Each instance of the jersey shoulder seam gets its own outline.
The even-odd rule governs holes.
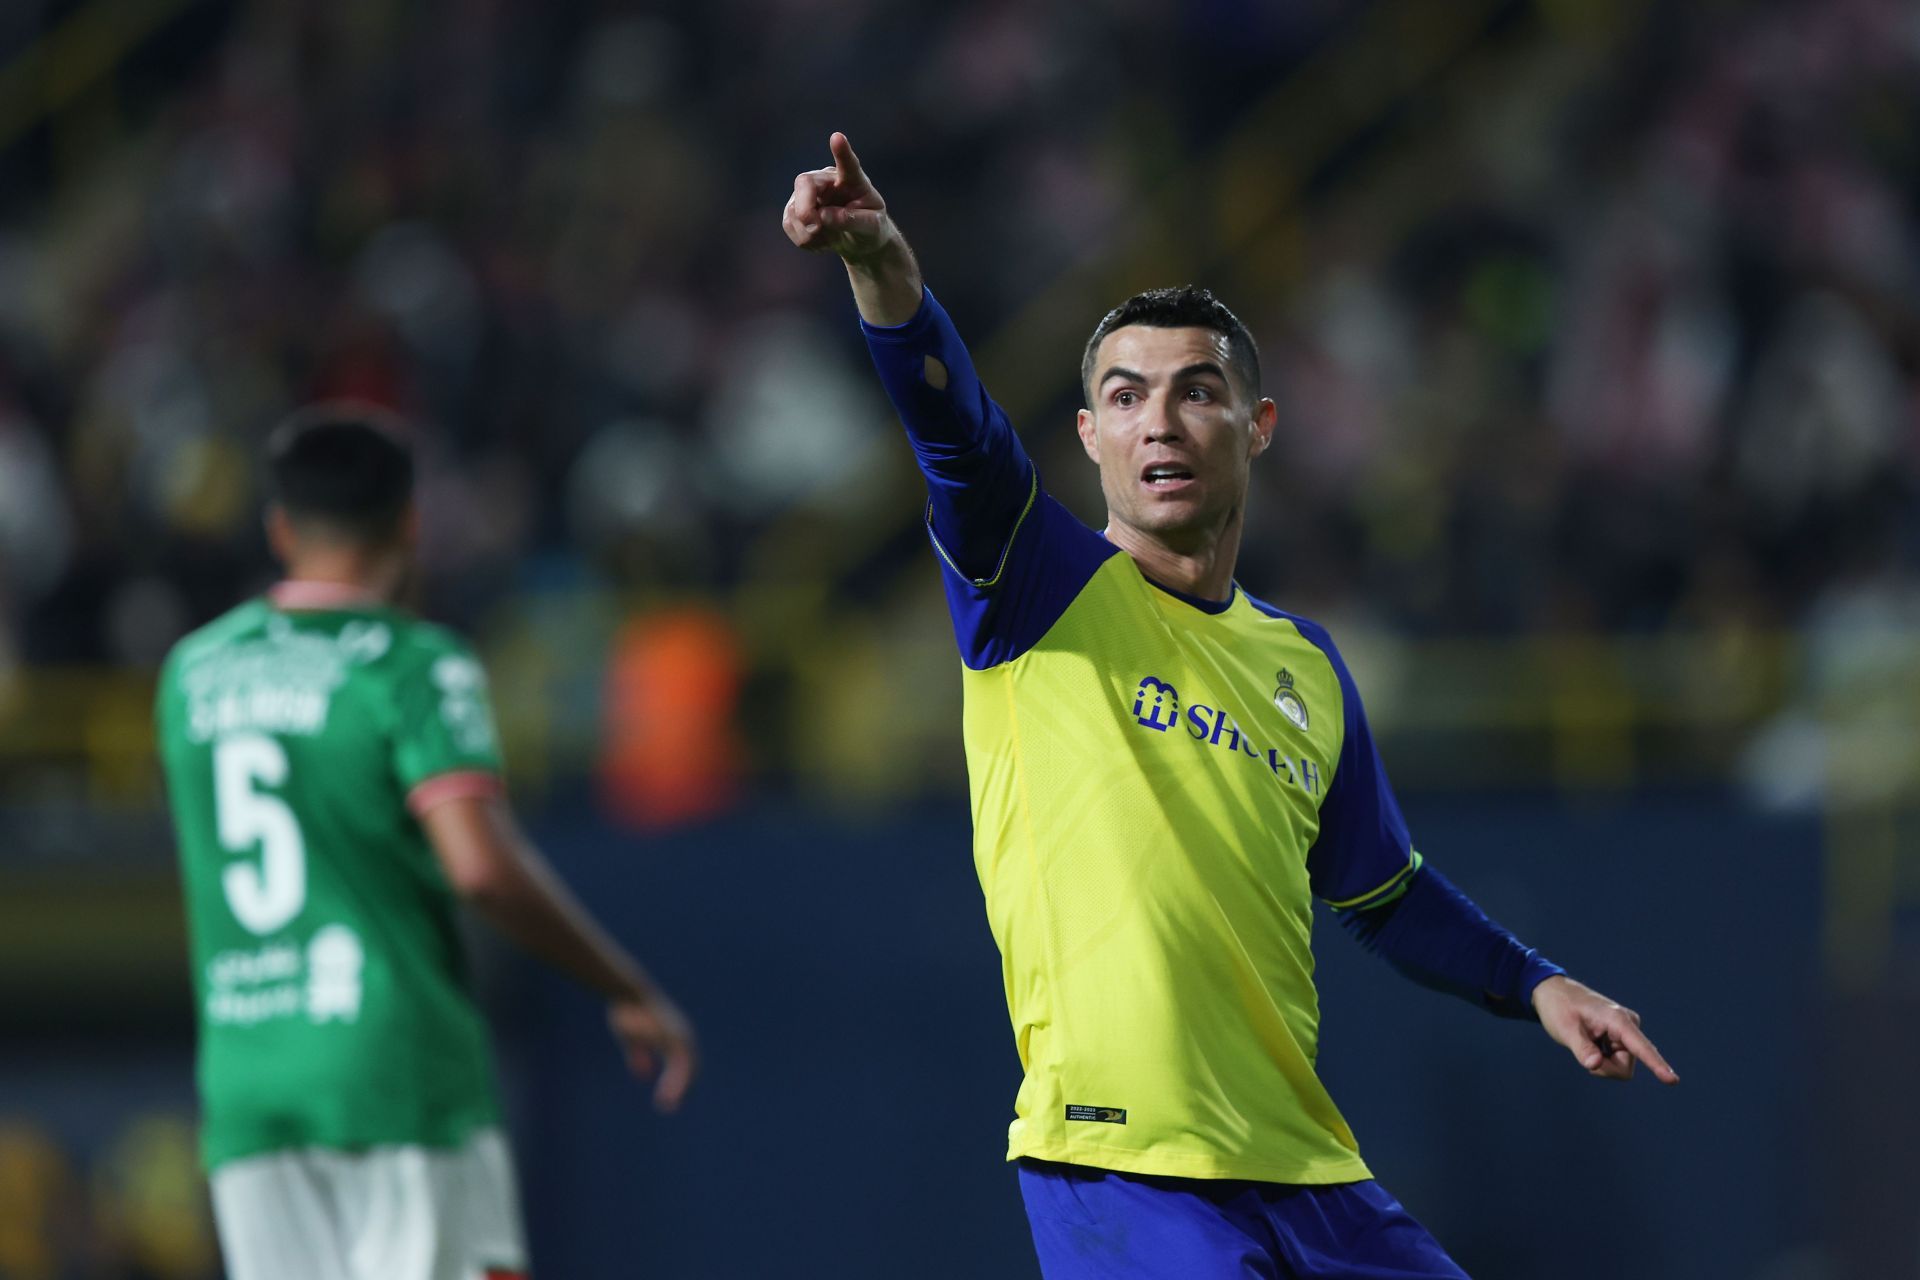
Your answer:
[[[1242,594],[1250,606],[1269,617],[1292,624],[1300,637],[1322,654],[1328,663],[1340,694],[1342,715],[1341,722],[1341,749],[1343,753],[1352,717],[1350,703],[1357,699],[1357,691],[1350,672],[1328,629],[1314,620],[1281,609],[1243,590]],[[1336,753],[1335,764],[1336,768],[1340,753]]]
[[[1350,676],[1328,629],[1314,620],[1279,608],[1255,596],[1241,588],[1240,593],[1251,607],[1268,618],[1290,623],[1301,638],[1321,653],[1332,669],[1337,681],[1343,684]]]
[[[235,605],[220,615],[183,636],[170,648],[163,665],[175,668],[192,661],[203,652],[226,642],[234,632],[241,630],[261,612],[262,601],[256,597]]]

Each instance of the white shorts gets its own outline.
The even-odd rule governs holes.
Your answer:
[[[454,1149],[386,1145],[355,1153],[315,1148],[263,1154],[227,1162],[211,1174],[213,1207],[229,1280],[490,1280],[523,1276],[528,1264],[510,1160],[501,1132],[490,1127]]]

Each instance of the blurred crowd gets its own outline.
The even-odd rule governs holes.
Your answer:
[[[0,662],[151,664],[178,635],[266,579],[254,455],[265,430],[291,406],[323,395],[372,399],[409,415],[426,461],[427,597],[435,613],[472,626],[507,593],[582,582],[727,591],[797,511],[878,546],[913,506],[874,495],[902,478],[887,409],[867,370],[837,273],[789,249],[776,222],[794,170],[823,163],[830,128],[851,133],[966,332],[982,337],[1070,263],[1100,251],[1139,203],[1310,57],[1332,56],[1367,6],[974,0],[936,7],[857,0],[732,0],[646,6],[441,0],[418,4],[194,5],[197,37],[147,59],[109,126],[50,119],[0,154],[16,193],[0,231]],[[1627,41],[1601,62],[1560,52],[1551,22],[1520,4],[1525,71],[1468,85],[1465,124],[1433,138],[1400,124],[1448,178],[1385,210],[1309,189],[1292,273],[1276,281],[1221,261],[1209,283],[1254,326],[1284,435],[1257,470],[1242,581],[1287,604],[1435,634],[1804,622],[1839,592],[1910,601],[1920,554],[1920,263],[1920,15],[1898,0],[1796,0],[1741,6],[1640,6]],[[1066,432],[1026,423],[1044,468],[1086,488]],[[53,20],[26,5],[0,33],[22,44]],[[1069,396],[1078,350],[1036,351]]]
[[[193,1119],[177,1110],[130,1107],[110,1094],[99,1104],[94,1141],[65,1140],[56,1130],[25,1115],[0,1113],[0,1187],[9,1210],[0,1220],[0,1276],[8,1280],[209,1280],[220,1275]]]
[[[1092,146],[1125,96],[1078,103],[1077,89],[1108,76],[1071,38],[1081,6],[974,5],[948,11],[850,3],[513,6],[453,0],[411,6],[234,4],[200,25],[207,47],[173,51],[173,78],[107,142],[69,155],[41,137],[43,191],[11,211],[0,254],[0,635],[30,662],[151,663],[184,628],[217,612],[268,572],[257,528],[255,453],[265,430],[290,407],[315,397],[354,397],[394,406],[414,420],[427,464],[428,584],[435,611],[469,624],[512,585],[592,574],[726,588],[752,538],[797,505],[844,512],[886,434],[886,408],[865,373],[839,284],[784,243],[776,219],[796,168],[821,162],[829,126],[854,130],[929,224],[960,171],[974,184],[986,153],[1016,171]],[[1027,210],[979,190],[978,252],[1028,240]],[[1059,133],[1037,141],[1020,136],[1037,105],[1058,108]],[[1029,264],[1008,265],[981,286],[986,301],[1016,291]],[[1120,52],[1150,48],[1159,20],[1123,31]]]
[[[1472,125],[1445,141],[1447,182],[1397,235],[1372,224],[1322,227],[1311,283],[1290,305],[1273,378],[1300,447],[1286,461],[1312,477],[1280,503],[1277,543],[1315,547],[1328,595],[1355,590],[1396,624],[1476,632],[1808,622],[1838,593],[1887,587],[1908,598],[1920,556],[1920,331],[1915,307],[1920,225],[1920,13],[1909,4],[1843,0],[1734,7],[1652,6],[1624,53],[1597,69],[1547,53],[1517,72],[1520,86],[1487,83]]]

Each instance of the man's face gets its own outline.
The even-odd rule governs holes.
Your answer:
[[[1129,324],[1108,334],[1097,348],[1089,391],[1092,408],[1079,413],[1078,431],[1088,455],[1098,464],[1110,516],[1184,554],[1196,551],[1221,534],[1245,501],[1249,462],[1269,445],[1276,415],[1273,404],[1239,389],[1229,375],[1227,336],[1204,328],[1163,328]]]

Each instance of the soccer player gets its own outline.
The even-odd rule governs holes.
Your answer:
[[[1047,494],[1004,413],[987,395],[951,322],[926,288],[912,252],[843,134],[831,136],[832,165],[798,175],[782,224],[795,245],[843,259],[873,358],[928,480],[930,525],[961,653],[975,854],[1024,1072],[1008,1143],[1046,1277],[1460,1277],[1465,1273],[1372,1177],[1316,1071],[1317,1002],[1309,947],[1313,896],[1329,902],[1347,928],[1413,978],[1514,1017],[1534,1018],[1594,1076],[1628,1079],[1637,1059],[1668,1084],[1678,1080],[1628,1010],[1576,982],[1494,924],[1413,849],[1347,666],[1324,629],[1247,595],[1233,579],[1251,462],[1271,444],[1277,410],[1260,392],[1256,347],[1233,313],[1200,288],[1154,290],[1127,300],[1098,323],[1083,353],[1078,436],[1099,473],[1108,511],[1104,531],[1089,530]]]
[[[461,641],[397,608],[412,572],[416,535],[411,456],[392,420],[357,406],[317,406],[283,423],[268,443],[268,535],[287,579],[184,639],[167,658],[157,698],[157,726],[182,865],[197,1007],[204,1155],[230,1280],[504,1280],[525,1274],[525,1248],[483,1021],[470,994],[454,910],[459,898],[519,945],[607,998],[611,1029],[635,1074],[657,1077],[655,1105],[668,1112],[680,1105],[695,1072],[694,1036],[684,1015],[570,895],[518,830],[503,795],[499,752],[483,669]]]

